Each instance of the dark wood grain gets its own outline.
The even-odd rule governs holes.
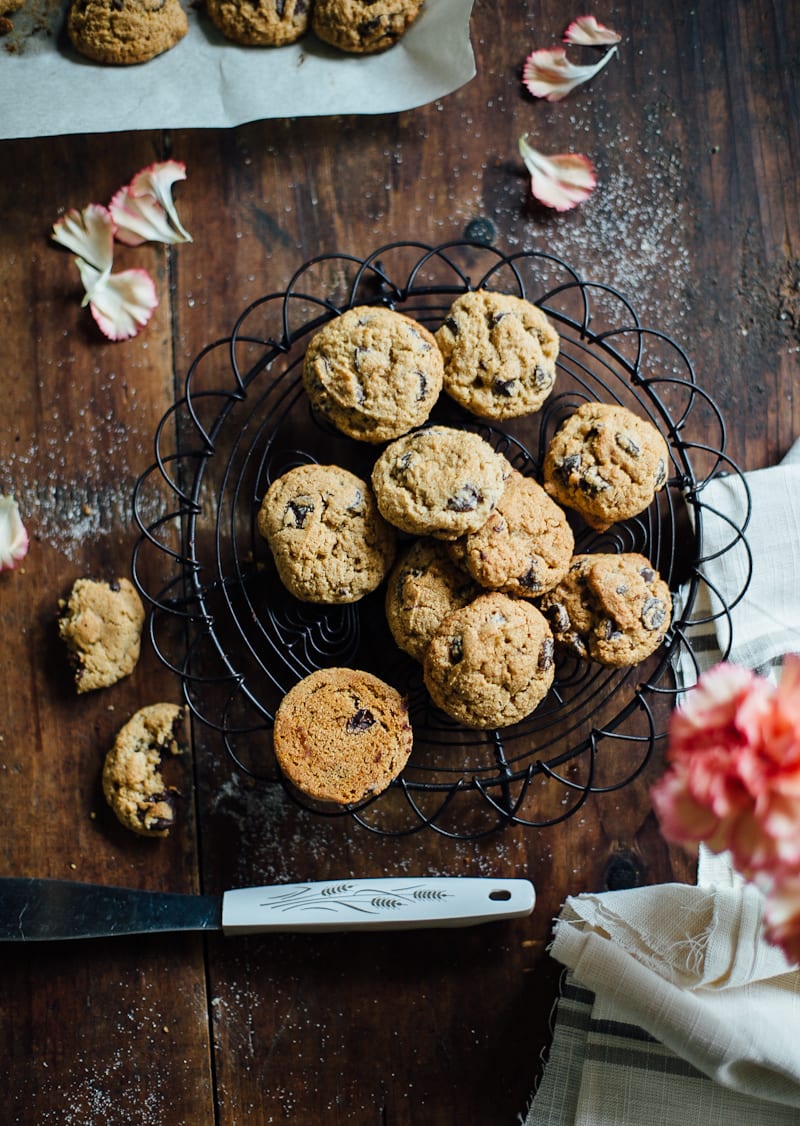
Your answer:
[[[731,456],[747,470],[776,462],[800,431],[800,402],[795,392],[800,348],[800,109],[797,84],[800,12],[790,0],[703,0],[674,14],[669,5],[614,3],[597,15],[625,36],[617,57],[596,80],[558,104],[533,100],[520,86],[521,63],[532,48],[557,43],[570,14],[554,0],[476,0],[472,22],[478,77],[440,102],[394,116],[259,122],[234,129],[0,141],[0,324],[3,400],[0,416],[0,491],[15,491],[33,536],[31,550],[21,570],[0,576],[3,654],[0,688],[0,779],[3,813],[0,874],[51,876],[183,891],[286,880],[392,873],[529,875],[538,886],[538,908],[531,919],[468,931],[250,939],[167,937],[3,951],[0,1055],[9,1076],[4,1119],[16,1123],[386,1123],[512,1123],[526,1104],[536,1077],[560,970],[545,953],[553,916],[570,893],[692,877],[691,863],[662,843],[647,792],[659,770],[658,755],[629,787],[593,799],[559,828],[516,829],[470,843],[422,833],[396,839],[373,835],[347,819],[321,819],[233,769],[214,732],[199,724],[179,768],[181,821],[167,841],[134,840],[115,823],[98,790],[101,759],[121,721],[143,703],[180,699],[180,684],[147,647],[134,676],[103,692],[77,698],[54,630],[58,600],[80,574],[127,575],[136,533],[129,504],[136,477],[153,461],[153,434],[199,350],[225,335],[248,302],[285,284],[310,256],[337,251],[361,256],[392,240],[448,241],[481,223],[501,249],[547,249],[631,297],[643,321],[684,344],[701,383],[724,408]],[[138,168],[169,155],[186,162],[189,177],[174,193],[193,243],[170,250],[142,247],[125,256],[153,272],[162,302],[146,332],[125,345],[105,342],[79,303],[79,282],[69,255],[48,242],[49,227],[65,208],[105,199]],[[515,146],[524,131],[543,152],[587,152],[598,168],[598,188],[581,208],[559,216],[535,204]],[[142,563],[153,587],[169,572],[155,552]]]

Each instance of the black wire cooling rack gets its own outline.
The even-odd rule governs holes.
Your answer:
[[[372,832],[401,835],[427,828],[458,839],[474,839],[510,825],[549,827],[576,813],[593,793],[621,790],[642,772],[660,739],[677,694],[699,669],[693,638],[713,632],[730,637],[730,613],[746,586],[728,603],[702,578],[706,485],[719,475],[737,475],[746,513],[739,525],[715,512],[731,529],[727,546],[744,548],[750,501],[745,480],[727,454],[723,413],[697,383],[691,363],[681,347],[661,332],[642,327],[631,303],[613,288],[587,280],[554,255],[534,251],[506,253],[480,242],[458,242],[432,247],[413,242],[385,245],[366,258],[323,254],[300,267],[285,290],[264,295],[246,308],[228,336],[206,347],[189,367],[183,396],[163,418],[155,436],[156,460],[135,485],[134,513],[140,532],[133,558],[133,578],[150,605],[149,634],[158,656],[180,679],[192,715],[217,732],[233,767],[266,786],[284,785],[270,746],[273,715],[285,691],[320,666],[367,667],[408,697],[415,747],[404,773],[382,794],[352,808],[315,810],[323,816],[347,815]],[[328,429],[310,410],[299,379],[306,343],[319,326],[354,305],[382,303],[437,329],[458,294],[480,287],[515,293],[541,306],[562,337],[555,389],[542,411],[498,430],[441,397],[430,421],[471,428],[493,443],[521,472],[537,476],[550,438],[561,421],[586,400],[620,403],[646,418],[664,434],[671,452],[670,479],[648,510],[600,535],[570,513],[578,551],[637,551],[647,556],[669,584],[677,604],[671,628],[660,651],[636,669],[611,669],[575,660],[560,661],[551,693],[529,718],[513,727],[493,732],[466,730],[435,709],[425,691],[420,666],[395,646],[384,620],[382,589],[356,604],[330,607],[297,602],[282,588],[255,521],[261,499],[272,479],[303,461],[340,464],[367,478],[377,451]],[[316,808],[285,785],[291,799]]]

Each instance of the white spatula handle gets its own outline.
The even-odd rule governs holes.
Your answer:
[[[309,882],[230,890],[223,894],[222,927],[226,934],[278,931],[310,931],[377,930],[474,925],[495,920],[526,916],[532,912],[536,900],[533,885],[525,879],[495,879],[483,877],[388,877],[384,878]]]

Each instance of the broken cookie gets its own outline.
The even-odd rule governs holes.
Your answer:
[[[102,777],[103,792],[107,802],[123,826],[139,835],[151,837],[166,837],[175,819],[175,788],[165,785],[161,770],[164,757],[168,754],[176,755],[182,753],[176,734],[185,710],[178,705],[159,703],[142,708],[136,712],[119,731],[112,747],[106,755]]]
[[[129,580],[121,578],[111,582],[80,578],[75,582],[67,599],[59,602],[60,614],[58,622],[59,635],[64,642],[75,670],[74,677],[78,694],[112,685],[132,672],[139,658],[141,634],[145,618],[144,606],[134,586]]]

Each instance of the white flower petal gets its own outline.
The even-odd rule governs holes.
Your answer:
[[[531,193],[544,205],[559,211],[570,210],[588,198],[596,186],[597,179],[595,170],[589,158],[582,154],[559,154],[547,157],[532,148],[525,134],[520,137],[518,144],[520,154],[531,176]]]
[[[595,76],[610,60],[617,50],[615,45],[594,65],[577,66],[567,59],[565,49],[561,47],[536,50],[529,55],[523,67],[523,83],[532,95],[553,102],[561,100],[575,88]]]
[[[117,273],[99,275],[87,295],[92,315],[103,333],[111,340],[119,341],[135,336],[149,321],[158,303],[154,282],[146,270],[132,269]]]
[[[191,237],[180,222],[171,194],[172,185],[177,181],[186,179],[185,163],[174,161],[167,161],[149,166],[135,175],[129,184],[119,190],[108,205],[117,227],[116,238],[127,245],[138,245],[145,241],[155,241],[170,244],[192,241]]]
[[[73,208],[54,224],[51,234],[53,240],[66,247],[101,272],[110,268],[113,260],[114,223],[110,211],[100,204],[90,204],[80,212]]]
[[[574,45],[601,46],[617,44],[621,41],[621,36],[615,31],[598,22],[594,16],[589,15],[575,18],[567,28],[564,34],[564,41]]]
[[[17,503],[13,496],[7,495],[0,495],[0,571],[15,569],[27,553],[29,545],[29,537],[22,521]]]

